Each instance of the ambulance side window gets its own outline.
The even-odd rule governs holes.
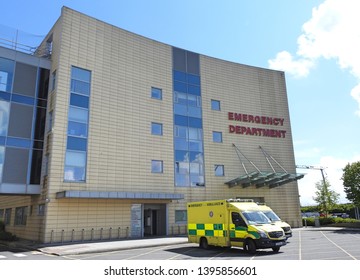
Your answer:
[[[246,227],[247,226],[245,222],[242,218],[239,213],[235,212],[233,212],[231,213],[232,217],[232,223],[236,225],[234,226],[242,226]]]

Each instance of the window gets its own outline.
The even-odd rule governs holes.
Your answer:
[[[15,210],[15,220],[14,225],[26,225],[28,207],[17,207]]]
[[[185,210],[175,210],[175,223],[186,223],[187,221],[187,211]]]
[[[151,163],[151,172],[154,173],[163,173],[163,161],[157,160],[152,160]]]
[[[0,100],[0,136],[7,136],[8,127],[10,112],[10,104],[9,102]]]
[[[5,225],[9,225],[11,220],[11,214],[12,210],[13,209],[9,208],[5,210],[5,214],[4,221]]]
[[[213,110],[220,111],[220,101],[216,100],[211,100],[211,109]]]
[[[66,181],[84,182],[86,178],[86,169],[88,136],[90,92],[91,80],[91,71],[75,67],[71,67],[70,103],[69,105],[67,137],[67,148],[65,160],[64,179]]]
[[[214,166],[215,176],[224,176],[224,165],[216,165]]]
[[[14,68],[15,64],[14,61],[3,58],[0,58],[0,91],[9,92],[13,91],[12,90],[12,85],[14,73]]]
[[[162,124],[158,123],[151,123],[151,134],[156,135],[162,135]]]
[[[39,204],[38,207],[38,216],[44,216],[45,214],[45,204]]]
[[[162,98],[162,89],[152,87],[151,90],[151,98],[161,100]]]
[[[222,141],[222,132],[219,132],[213,131],[213,142],[221,143]]]
[[[56,70],[52,73],[51,80],[51,91],[54,91],[55,90],[56,82]]]
[[[247,227],[246,223],[245,222],[242,218],[239,213],[235,212],[232,212],[231,214],[232,218],[232,222],[236,227],[239,226]]]
[[[50,111],[48,114],[48,132],[51,132],[52,131],[53,123],[53,111]]]

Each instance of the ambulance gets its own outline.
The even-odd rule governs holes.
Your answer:
[[[264,204],[258,204],[261,211],[270,219],[272,223],[274,223],[283,229],[285,233],[287,239],[291,237],[292,237],[292,233],[291,226],[280,218],[270,207]]]
[[[240,247],[249,253],[253,254],[258,249],[271,249],[275,252],[279,252],[281,246],[286,245],[286,237],[282,228],[272,223],[260,209],[258,205],[253,200],[235,199],[228,199],[226,200],[219,200],[195,202],[191,202],[187,204],[188,225],[188,241],[191,243],[197,243],[201,248],[206,249],[210,246],[233,247]]]

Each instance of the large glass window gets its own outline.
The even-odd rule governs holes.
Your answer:
[[[70,97],[69,105],[67,139],[67,149],[65,157],[64,181],[69,181],[84,182],[86,179],[87,144],[88,131],[89,105],[90,99],[91,71],[75,67],[71,67],[71,72]]]
[[[11,60],[3,58],[0,58],[0,91],[12,92],[12,86],[14,71],[15,62]]]
[[[174,116],[174,146],[175,162],[174,166],[175,178],[175,186],[182,187],[195,187],[204,186],[204,163],[203,159],[202,114],[201,89],[199,71],[199,62],[198,55],[186,51],[173,48],[173,68],[173,94]]]

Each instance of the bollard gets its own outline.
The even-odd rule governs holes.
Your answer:
[[[103,236],[103,228],[101,228],[100,231],[100,240],[102,240]]]
[[[64,230],[62,230],[61,235],[61,243],[63,243],[64,239]]]
[[[81,240],[83,243],[84,239],[84,229],[82,229],[82,235]]]
[[[91,232],[91,242],[93,239],[94,227],[93,229],[92,227]]]
[[[53,236],[54,230],[51,230],[50,243],[54,242],[53,241]]]
[[[120,233],[121,229],[122,228],[118,227],[118,239],[120,239]]]
[[[109,230],[109,240],[111,240],[112,236],[112,227],[110,227]]]
[[[72,228],[71,241],[72,243],[74,240],[74,234],[75,230],[73,229]]]

